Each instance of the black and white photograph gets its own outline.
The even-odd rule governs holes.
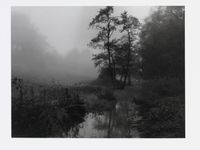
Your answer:
[[[200,78],[199,63],[200,49],[199,38],[200,32],[199,10],[200,2],[193,0],[86,0],[31,0],[27,1],[21,0],[0,0],[0,47],[1,51],[0,66],[0,143],[1,149],[12,150],[121,150],[131,149],[140,150],[199,150],[200,120],[198,116],[200,112],[200,97],[199,90]]]
[[[10,11],[11,19],[11,137],[14,138],[185,138],[185,6],[172,6],[168,5],[164,6],[108,6],[12,6]]]

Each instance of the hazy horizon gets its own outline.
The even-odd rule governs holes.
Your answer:
[[[91,22],[93,17],[98,13],[99,9],[105,7],[96,6],[92,7],[76,6],[72,7],[68,6],[66,7],[12,7],[11,11],[12,13],[11,21],[12,44],[12,74],[18,74],[32,76],[38,76],[42,79],[53,78],[63,81],[70,81],[70,82],[86,80],[92,80],[96,78],[98,70],[94,67],[94,63],[92,60],[92,56],[95,51],[87,46],[91,39],[97,35],[97,31],[89,29],[89,22]],[[130,7],[114,7],[114,15],[119,16],[123,11],[127,11],[131,15],[135,16],[141,21],[150,14],[151,7],[140,6]],[[33,39],[35,35],[36,39]]]

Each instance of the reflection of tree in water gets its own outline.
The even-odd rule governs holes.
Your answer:
[[[108,120],[109,120],[107,113],[108,112],[104,112],[103,115],[97,115],[97,114],[93,116],[95,120],[94,124],[94,128],[98,130],[103,130],[107,129]]]
[[[107,135],[104,136],[108,137],[131,137],[135,136],[133,134],[135,133],[131,127],[131,120],[130,116],[134,116],[133,115],[135,112],[135,110],[133,110],[133,106],[134,107],[132,103],[128,101],[129,102],[125,102],[117,103],[115,108],[113,110],[105,112],[104,113],[103,115],[96,115],[95,118],[94,128],[98,130],[107,130]]]
[[[73,126],[69,131],[66,136],[69,137],[73,137],[74,138],[78,137],[79,133],[79,129],[83,127],[84,126],[82,126],[78,124],[78,125]]]

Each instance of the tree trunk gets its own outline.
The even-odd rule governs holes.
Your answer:
[[[131,43],[130,34],[128,31],[128,36],[129,44],[128,42],[129,46],[127,57],[127,63],[126,67],[125,76],[123,84],[122,89],[124,89],[126,85],[126,81],[129,73],[130,67],[129,69],[130,65],[131,53]]]
[[[122,72],[120,78],[120,84],[122,82],[123,74]]]
[[[123,90],[125,88],[126,84],[126,82],[128,74],[128,68],[127,66],[126,70],[123,83],[122,88]]]
[[[115,61],[113,57],[112,56],[113,68],[113,76],[114,82],[116,79],[116,70]]]
[[[125,72],[125,67],[123,65],[122,67],[120,79],[120,85],[123,86],[123,80]]]
[[[129,70],[128,79],[128,85],[131,86],[131,74]]]
[[[108,57],[108,61],[109,65],[108,63],[109,67],[110,77],[113,82],[113,74],[111,62],[111,58],[110,45],[110,22],[108,22],[107,29],[108,27],[107,38],[107,45]]]

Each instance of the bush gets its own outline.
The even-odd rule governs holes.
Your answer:
[[[154,87],[153,88],[153,92],[154,92],[161,96],[174,96],[184,92],[184,82],[183,84],[180,80],[173,78],[175,79],[167,79],[163,78],[165,79],[161,79],[156,82],[155,83]]]
[[[97,95],[99,99],[104,99],[110,101],[115,100],[115,97],[113,91],[110,89],[104,88],[106,89],[104,89]]]
[[[155,101],[154,107],[151,107],[148,112],[144,113],[143,114],[143,119],[140,124],[139,128],[138,128],[142,134],[143,137],[185,137],[185,116],[183,99],[181,97],[177,96],[178,97],[170,97],[159,99]]]
[[[140,109],[140,114],[143,118],[139,123],[138,129],[141,133],[142,138],[143,137],[177,137],[181,138],[179,137],[185,137],[185,100],[184,87],[185,89],[184,83],[177,79],[161,79],[157,80],[153,80],[149,82],[144,83],[141,92],[141,94],[138,99],[135,100],[136,104],[139,105]]]

